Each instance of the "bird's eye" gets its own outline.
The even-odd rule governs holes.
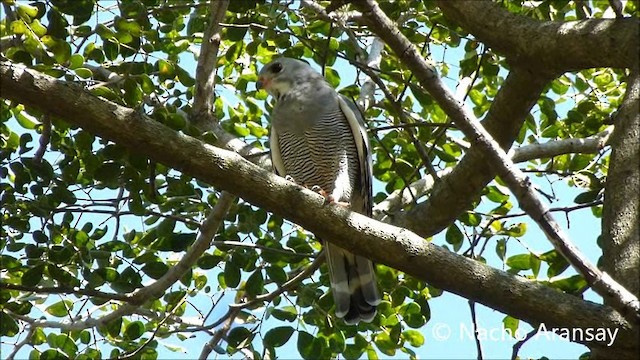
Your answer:
[[[282,68],[282,64],[278,63],[274,63],[276,64],[272,65],[272,72],[276,74],[282,71],[283,67]]]

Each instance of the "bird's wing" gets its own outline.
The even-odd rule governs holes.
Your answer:
[[[382,301],[377,288],[373,263],[368,259],[349,252],[329,242],[326,247],[329,269],[337,315],[345,320],[346,324],[354,324],[360,321],[371,322],[376,315],[376,306]],[[372,205],[372,169],[369,143],[363,118],[355,104],[339,94],[338,98],[340,109],[347,120],[355,143],[360,167],[360,187],[351,199],[352,210],[371,216]]]
[[[286,174],[285,168],[281,153],[277,132],[274,126],[271,126],[269,139],[270,145],[270,151],[272,164],[273,168],[277,174],[281,176],[285,176]]]
[[[361,173],[360,183],[362,187],[360,190],[363,202],[364,215],[371,216],[372,210],[372,166],[371,149],[364,121],[355,103],[343,96],[339,94],[338,99],[340,107],[348,122],[355,142],[358,154],[358,158],[360,165],[360,175]]]

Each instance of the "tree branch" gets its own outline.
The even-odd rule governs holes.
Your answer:
[[[438,4],[447,18],[453,20],[501,55],[505,55],[511,64],[519,64],[542,71],[559,73],[597,67],[630,68],[637,65],[640,46],[638,27],[640,22],[635,16],[621,19],[588,19],[576,21],[540,21],[524,16],[511,13],[498,3],[487,1],[455,1],[439,0]]]
[[[310,276],[317,270],[325,260],[324,253],[323,251],[314,261],[303,270],[274,291],[270,293],[257,296],[256,298],[250,301],[243,303],[232,304],[228,307],[233,308],[243,309],[265,302],[270,302],[278,296],[287,291],[292,289],[298,285],[301,281]]]
[[[513,162],[518,163],[534,159],[547,158],[569,153],[596,153],[605,147],[613,130],[613,126],[609,126],[603,131],[593,136],[586,138],[579,138],[565,139],[543,143],[532,144],[513,149],[509,153]]]
[[[449,174],[444,176],[434,187],[430,197],[424,202],[405,212],[392,214],[391,220],[394,225],[407,228],[425,237],[431,236],[443,230],[461,214],[468,209],[471,203],[477,198],[484,187],[494,178],[496,174],[490,163],[486,160],[479,148],[473,147],[468,150],[465,155]],[[504,149],[508,149],[516,138],[523,123],[547,83],[548,79],[520,68],[513,68],[498,92],[482,124],[493,137]],[[401,58],[402,63],[406,64],[409,60]],[[429,219],[428,223],[422,219]]]
[[[625,285],[632,293],[640,294],[640,182],[640,107],[640,75],[637,69],[632,72],[627,81],[627,92],[615,120],[616,127],[611,138],[612,153],[610,157],[610,164],[606,182],[603,212],[603,237],[602,241],[603,255],[603,267],[616,279]]]
[[[196,70],[196,78],[195,91],[193,105],[193,122],[196,127],[205,130],[211,127],[207,124],[217,119],[213,119],[215,75],[217,59],[217,55],[221,39],[219,31],[220,27],[219,23],[223,21],[226,10],[229,4],[229,0],[210,1],[210,16],[208,24],[204,32],[201,49],[198,59]]]
[[[1,96],[51,114],[106,139],[114,141],[150,158],[219,188],[235,193],[255,205],[277,213],[326,239],[331,239],[344,248],[403,271],[435,286],[460,295],[533,324],[544,322],[547,326],[585,328],[620,328],[619,342],[621,347],[629,346],[639,336],[638,327],[633,327],[610,307],[585,301],[533,281],[509,274],[453,253],[427,242],[421,237],[407,230],[381,223],[338,206],[325,206],[323,197],[309,190],[291,183],[245,160],[238,154],[208,145],[189,136],[176,132],[136,111],[96,97],[74,84],[65,82],[23,67],[0,61],[0,87],[3,91]]]
[[[541,158],[547,158],[564,154],[575,153],[596,153],[604,148],[607,144],[614,127],[610,126],[602,132],[590,137],[583,139],[578,138],[572,139],[565,139],[527,145],[517,148],[512,148],[509,153],[513,162],[518,163]],[[435,184],[431,176],[419,179],[403,189],[399,189],[388,195],[386,199],[375,205],[373,211],[373,217],[384,222],[392,222],[393,215],[401,210],[405,207],[432,190]],[[444,177],[451,173],[452,168],[448,168],[438,173],[438,178]],[[462,147],[468,147],[468,143],[464,146],[459,144]]]
[[[637,297],[591,263],[573,244],[554,219],[548,208],[538,197],[528,178],[516,167],[500,146],[474,116],[441,81],[432,65],[426,62],[418,50],[399,30],[380,8],[374,0],[359,0],[354,1],[370,24],[371,29],[386,42],[411,70],[422,85],[438,103],[470,141],[481,150],[481,154],[508,186],[518,200],[520,206],[538,225],[555,247],[585,279],[599,295],[606,299],[627,319],[635,326],[640,324],[640,302]]]
[[[0,283],[0,289],[14,290],[43,294],[74,294],[80,296],[86,296],[98,298],[128,302],[130,299],[125,295],[113,293],[108,293],[92,289],[73,288],[61,287],[32,287],[21,285],[4,283]]]
[[[211,245],[212,239],[222,224],[227,213],[235,200],[235,196],[227,192],[223,192],[218,199],[214,208],[201,225],[197,239],[176,265],[173,266],[159,279],[152,284],[136,291],[130,298],[130,302],[135,303],[143,303],[147,301],[151,298],[156,298],[162,296],[166,290],[182,277],[188,271],[192,268],[195,263],[201,256]]]

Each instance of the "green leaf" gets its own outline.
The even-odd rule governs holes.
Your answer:
[[[549,282],[551,286],[572,294],[582,293],[584,289],[588,287],[588,284],[584,278],[580,275],[576,275],[562,279],[554,280]]]
[[[472,89],[469,93],[469,97],[474,104],[479,106],[482,105],[487,102],[487,99],[485,95],[479,91],[475,89]]]
[[[153,249],[161,251],[169,251],[178,252],[185,251],[195,240],[195,234],[171,234],[170,236],[162,237],[155,241],[152,247]]]
[[[587,191],[577,195],[573,201],[577,204],[585,204],[593,202],[597,200],[600,196],[601,189],[599,189],[595,190]]]
[[[539,273],[540,269],[541,261],[536,255],[532,254],[530,254],[530,261],[531,269],[533,273],[534,276],[537,277]]]
[[[115,338],[119,336],[122,329],[122,317],[119,317],[107,323],[106,326],[107,333],[112,337]]]
[[[391,356],[395,356],[396,350],[398,348],[397,344],[393,341],[388,334],[384,332],[381,332],[376,334],[374,342],[380,351],[386,355]]]
[[[30,340],[30,344],[35,345],[40,345],[45,343],[46,341],[46,336],[42,328],[36,328]]]
[[[240,281],[241,274],[240,269],[234,262],[229,261],[225,263],[224,274],[225,284],[229,287],[233,288],[237,287]]]
[[[402,334],[402,338],[407,341],[408,341],[410,345],[414,347],[418,347],[423,345],[425,340],[424,337],[421,332],[417,330],[409,329],[410,330],[405,330]]]
[[[191,87],[191,86],[195,85],[195,80],[190,74],[190,73],[185,70],[181,67],[176,65],[175,69],[179,82],[183,85],[187,87]]]
[[[162,277],[169,270],[169,266],[162,262],[153,262],[146,264],[142,269],[143,272],[153,279],[158,279]]]
[[[555,250],[550,251],[545,253],[540,256],[540,260],[547,262],[549,266],[547,273],[547,277],[552,278],[560,274],[566,270],[569,266],[568,261]]]
[[[594,81],[598,86],[603,87],[613,81],[613,78],[611,74],[608,70],[604,70],[607,71],[597,76],[594,79]]]
[[[311,359],[316,359],[319,351],[319,349],[314,348],[314,336],[305,331],[299,331],[298,335],[297,344],[297,348],[299,353],[304,360]]]
[[[252,273],[247,280],[245,285],[245,289],[247,293],[250,297],[254,297],[263,293],[264,285],[264,280],[261,269],[258,269]]]
[[[66,334],[59,334],[56,338],[55,345],[58,349],[62,350],[65,354],[71,358],[75,357],[78,350],[77,346],[72,338]]]
[[[76,69],[80,68],[84,64],[85,60],[83,55],[79,54],[75,54],[71,55],[69,59],[69,69],[73,70]]]
[[[329,333],[328,337],[327,337],[329,348],[333,353],[342,353],[346,348],[346,340],[344,335],[342,331],[337,330]]]
[[[266,268],[266,273],[269,278],[278,284],[282,284],[288,280],[288,278],[286,272],[281,267],[275,266],[270,266]]]
[[[292,306],[288,305],[290,306],[285,306],[281,308],[273,308],[271,311],[271,315],[277,319],[280,320],[292,322],[297,318],[297,314],[298,314],[296,307]]]
[[[13,21],[12,21],[9,28],[11,33],[17,35],[26,33],[28,29],[26,25],[23,20],[15,20]]]
[[[507,329],[513,338],[517,338],[517,332],[519,325],[519,319],[510,316],[506,316],[503,320],[503,325],[504,329]]]
[[[520,224],[515,224],[508,227],[504,232],[506,235],[514,237],[519,237],[523,236],[526,232],[526,223],[518,223]]]
[[[276,327],[268,331],[265,335],[263,340],[265,347],[278,347],[282,346],[287,343],[293,333],[294,328],[289,326],[284,326],[280,327]]]
[[[69,300],[64,300],[53,304],[49,306],[44,311],[56,317],[64,317],[68,315],[69,313],[73,308],[73,302]]]
[[[173,64],[165,60],[161,59],[156,63],[157,68],[162,79],[170,79],[174,78],[175,74],[175,68]]]
[[[531,258],[530,254],[526,253],[528,254],[522,254],[514,255],[510,257],[506,260],[506,265],[513,269],[518,270],[527,270],[531,268]]]
[[[125,337],[131,340],[134,340],[138,338],[144,334],[145,330],[145,326],[143,322],[141,321],[136,321],[129,323],[126,327],[124,333]]]
[[[208,254],[205,254],[199,258],[197,262],[198,267],[202,268],[200,269],[206,270],[210,269],[218,265],[223,258],[220,256]]]
[[[38,285],[41,280],[43,280],[44,264],[40,264],[28,269],[29,270],[25,271],[21,279],[22,285],[27,286],[34,286]]]
[[[504,239],[499,239],[496,243],[496,253],[501,260],[504,260],[504,256],[506,255],[506,240]]]
[[[486,196],[490,201],[501,204],[509,199],[509,196],[505,194],[496,186],[488,186],[487,189],[488,190]]]
[[[26,129],[31,129],[29,130],[35,129],[36,125],[36,124],[40,123],[34,117],[27,113],[23,111],[14,111],[13,113],[15,117],[15,118],[22,127]]]
[[[246,343],[245,340],[252,338],[252,334],[250,330],[244,327],[236,327],[231,330],[228,335],[226,340],[229,345],[234,348],[239,348],[241,344]]]
[[[20,330],[16,321],[9,315],[2,310],[0,313],[0,335],[8,337],[13,337],[18,334]]]
[[[453,224],[449,226],[445,235],[445,239],[448,243],[453,245],[456,250],[460,248],[464,239],[464,237],[458,226],[455,224]]]
[[[31,20],[29,19],[37,18],[36,17],[38,13],[38,9],[37,7],[24,4],[20,4],[19,6],[18,4],[17,11],[18,15],[26,20]]]
[[[334,88],[338,87],[340,83],[340,76],[337,71],[331,68],[327,67],[325,72],[325,76],[330,85]]]

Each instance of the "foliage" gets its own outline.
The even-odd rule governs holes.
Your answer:
[[[209,251],[165,293],[142,304],[132,314],[95,326],[73,327],[69,325],[88,316],[95,320],[122,307],[124,296],[163,277],[197,238],[199,223],[218,201],[220,192],[180,172],[150,160],[124,146],[100,138],[65,121],[9,101],[0,102],[2,234],[0,249],[3,286],[0,290],[0,335],[5,339],[26,339],[32,359],[117,357],[156,358],[161,351],[186,351],[182,341],[213,331],[211,325],[226,314],[227,305],[271,293],[312,263],[322,247],[313,235],[273,214],[239,200],[232,206]],[[208,4],[158,0],[18,2],[3,0],[4,13],[0,23],[2,56],[55,77],[82,84],[97,96],[144,112],[172,129],[215,143],[215,139],[198,133],[187,120],[195,89],[195,64],[209,15]],[[385,296],[374,322],[350,327],[333,317],[326,266],[268,303],[243,308],[233,315],[234,324],[213,349],[220,354],[261,358],[279,355],[283,346],[295,346],[302,358],[412,357],[425,342],[423,329],[430,318],[429,300],[442,291],[393,269],[378,264],[379,285]],[[222,29],[216,76],[215,114],[226,131],[259,148],[267,149],[268,115],[265,93],[254,89],[257,69],[278,55],[305,59],[323,70],[329,82],[347,96],[357,97],[359,85],[347,70],[371,41],[371,32],[352,23],[344,29],[298,3],[231,1]],[[390,97],[378,93],[367,118],[375,153],[376,202],[435,171],[456,166],[467,147],[442,111],[394,55],[383,55],[379,75]],[[499,178],[484,189],[481,197],[434,241],[467,256],[487,262],[486,248],[495,247],[495,266],[579,295],[587,285],[580,276],[567,273],[568,262],[549,246],[539,252],[520,245],[529,228]],[[502,84],[508,68],[505,59],[447,19],[431,1],[402,1],[381,4],[390,17],[402,20],[403,33],[433,59],[442,76],[455,87],[459,79],[473,79],[465,98],[477,117],[484,117]],[[520,145],[593,136],[604,130],[623,96],[622,70],[592,69],[558,76],[541,96],[516,141]],[[609,154],[604,150],[594,154],[572,153],[529,161],[524,168],[540,179],[564,183],[581,191],[574,201],[599,216]],[[508,10],[538,19],[571,20],[577,16],[574,2],[543,2],[533,8],[508,1]],[[601,16],[609,4],[598,0],[588,6],[593,17]],[[61,329],[29,323],[42,317],[65,324]],[[628,2],[626,12],[633,12],[634,2]]]

